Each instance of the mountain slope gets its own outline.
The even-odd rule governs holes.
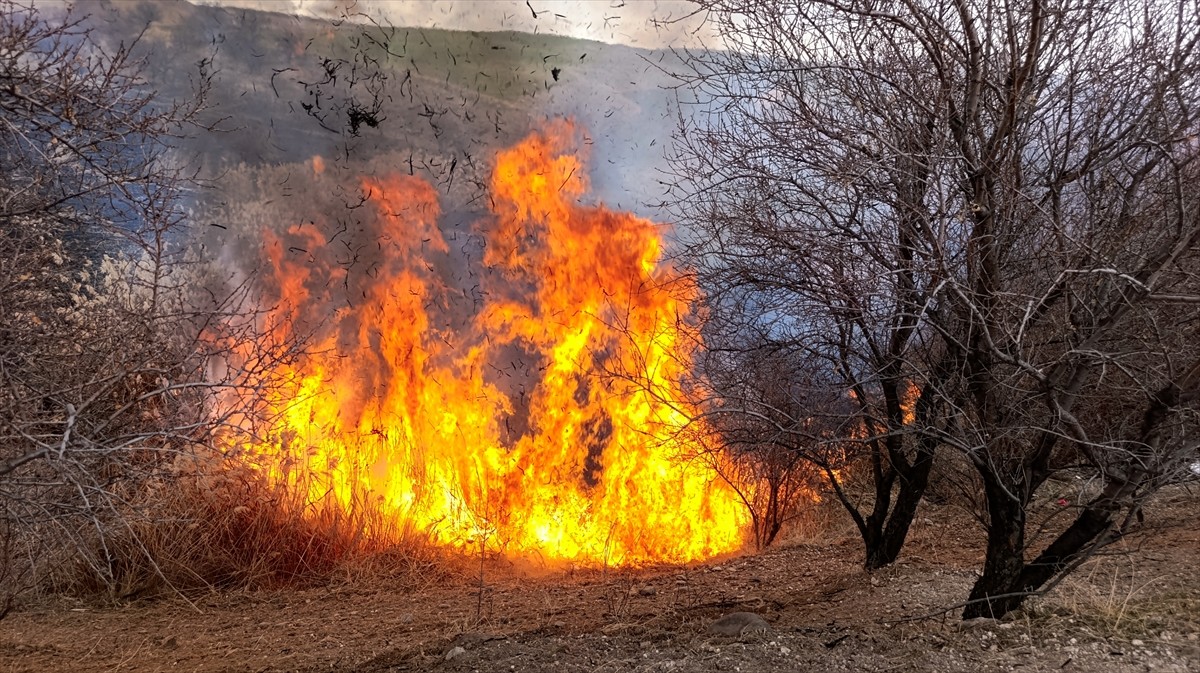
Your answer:
[[[656,66],[673,58],[670,54],[550,35],[507,32],[488,33],[387,27],[369,23],[329,22],[268,12],[146,1],[89,5],[92,25],[111,42],[130,41],[140,34],[139,48],[149,55],[151,83],[167,98],[185,97],[201,63],[214,74],[213,115],[225,132],[206,136],[193,145],[210,176],[229,166],[297,163],[319,154],[325,161],[353,167],[390,154],[401,158],[399,171],[424,171],[436,182],[446,182],[445,169],[453,163],[486,174],[484,163],[499,148],[511,144],[551,116],[571,116],[587,130],[594,169],[593,184],[603,200],[627,208],[653,199],[654,174],[674,120],[668,79]]]

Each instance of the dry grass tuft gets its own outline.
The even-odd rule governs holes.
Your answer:
[[[380,583],[395,586],[420,586],[458,574],[454,560],[419,531],[398,526],[365,507],[351,507],[350,514],[335,505],[306,504],[304,494],[284,486],[267,484],[247,467],[231,467],[212,473],[182,474],[147,487],[120,526],[103,541],[112,579],[105,581],[85,565],[74,564],[67,575],[57,574],[51,581],[55,592],[129,599],[169,593],[189,594],[215,590],[299,587],[348,581]]]
[[[1139,575],[1135,558],[1127,557],[1122,564],[1118,558],[1104,559],[1094,564],[1089,571],[1068,579],[1047,600],[1031,603],[1023,613],[1034,629],[1053,629],[1054,625],[1084,632],[1095,638],[1122,640],[1170,641],[1182,635],[1200,632],[1200,594],[1195,589]]]

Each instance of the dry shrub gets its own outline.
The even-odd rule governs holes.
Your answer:
[[[338,581],[367,581],[410,587],[445,579],[455,572],[453,562],[421,532],[389,521],[366,507],[354,506],[349,514],[334,504],[305,504],[305,495],[285,486],[269,484],[246,465],[224,465],[195,471],[184,470],[147,488],[134,512],[126,517],[124,530],[108,537],[107,544],[113,580],[112,588],[85,566],[78,565],[57,591],[129,599],[173,592],[185,595],[202,591],[313,586]]]
[[[793,504],[790,515],[776,539],[776,544],[826,544],[835,543],[849,536],[857,535],[852,523],[847,516],[844,508],[830,491],[826,484],[823,488],[819,482],[814,484],[814,492]]]
[[[968,457],[958,452],[944,451],[939,453],[932,468],[926,493],[927,503],[938,505],[947,505],[963,509],[977,518],[985,511],[983,488],[978,476]]]

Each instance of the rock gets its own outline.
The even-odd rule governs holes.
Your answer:
[[[446,654],[444,658],[446,661],[450,661],[462,655],[466,654],[466,650],[460,646],[455,646],[449,650]]]
[[[770,625],[758,614],[750,612],[734,612],[717,619],[707,628],[710,632],[722,635],[736,637],[756,635],[761,636],[770,633]]]

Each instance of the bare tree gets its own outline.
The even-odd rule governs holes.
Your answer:
[[[703,277],[714,319],[730,325],[718,331],[734,335],[728,347],[737,348],[737,334],[758,333],[822,366],[824,378],[852,403],[833,425],[843,428],[839,441],[860,445],[874,484],[863,503],[851,497],[830,471],[831,484],[857,525],[864,542],[866,567],[879,568],[896,559],[926,486],[933,459],[933,446],[906,432],[905,396],[941,354],[920,329],[927,299],[939,280],[914,248],[915,229],[930,188],[930,172],[906,156],[888,162],[885,145],[906,144],[915,152],[938,151],[921,111],[882,105],[885,117],[862,113],[866,81],[855,72],[822,65],[805,72],[803,64],[819,59],[833,61],[790,30],[796,16],[813,8],[794,9],[789,21],[771,3],[713,4],[711,17],[723,28],[727,50],[690,55],[691,72],[682,78],[698,97],[693,115],[682,117],[677,162],[681,177],[672,196],[691,235],[689,255]],[[922,76],[900,62],[880,64],[898,78]]]
[[[877,486],[872,513],[860,518],[870,568],[894,559],[924,489],[935,450],[942,446],[964,452],[982,479],[987,502],[988,544],[984,567],[963,616],[1004,615],[1122,533],[1150,495],[1181,475],[1196,451],[1195,405],[1200,372],[1196,343],[1198,206],[1195,190],[1199,91],[1195,0],[1099,2],[821,0],[785,6],[753,0],[706,2],[725,39],[724,51],[693,54],[685,81],[698,92],[696,115],[682,119],[676,204],[695,234],[695,256],[715,297],[735,292],[751,297],[764,330],[824,359],[861,410]],[[1051,475],[1065,469],[1083,470],[1100,484],[1053,539],[1029,562],[1028,515],[1033,496]],[[886,526],[881,528],[896,480],[900,494]],[[914,397],[911,420],[901,404],[908,384]],[[872,538],[886,539],[887,553],[872,555]]]
[[[797,519],[819,497],[825,473],[845,466],[848,456],[834,443],[827,441],[833,434],[825,424],[827,415],[817,412],[836,406],[837,400],[827,399],[828,388],[811,383],[802,358],[759,335],[743,335],[736,348],[705,348],[699,366],[705,375],[692,390],[704,430],[715,433],[717,445],[708,448],[724,459],[710,460],[711,465],[739,494],[751,514],[756,548],[771,546],[786,524]],[[709,334],[708,343],[715,344],[716,334]]]
[[[122,560],[109,541],[136,515],[147,479],[171,473],[176,458],[207,442],[216,423],[212,403],[217,390],[232,381],[213,376],[209,360],[245,340],[235,323],[222,320],[237,307],[194,291],[207,284],[185,255],[183,191],[190,179],[173,152],[174,140],[195,129],[209,83],[203,63],[196,75],[194,97],[179,102],[159,101],[139,74],[145,63],[128,44],[107,51],[73,13],[49,14],[12,0],[0,0],[0,160],[5,178],[0,191],[0,529],[4,537],[0,593],[7,596],[31,583],[61,581],[80,565],[114,591]]]

